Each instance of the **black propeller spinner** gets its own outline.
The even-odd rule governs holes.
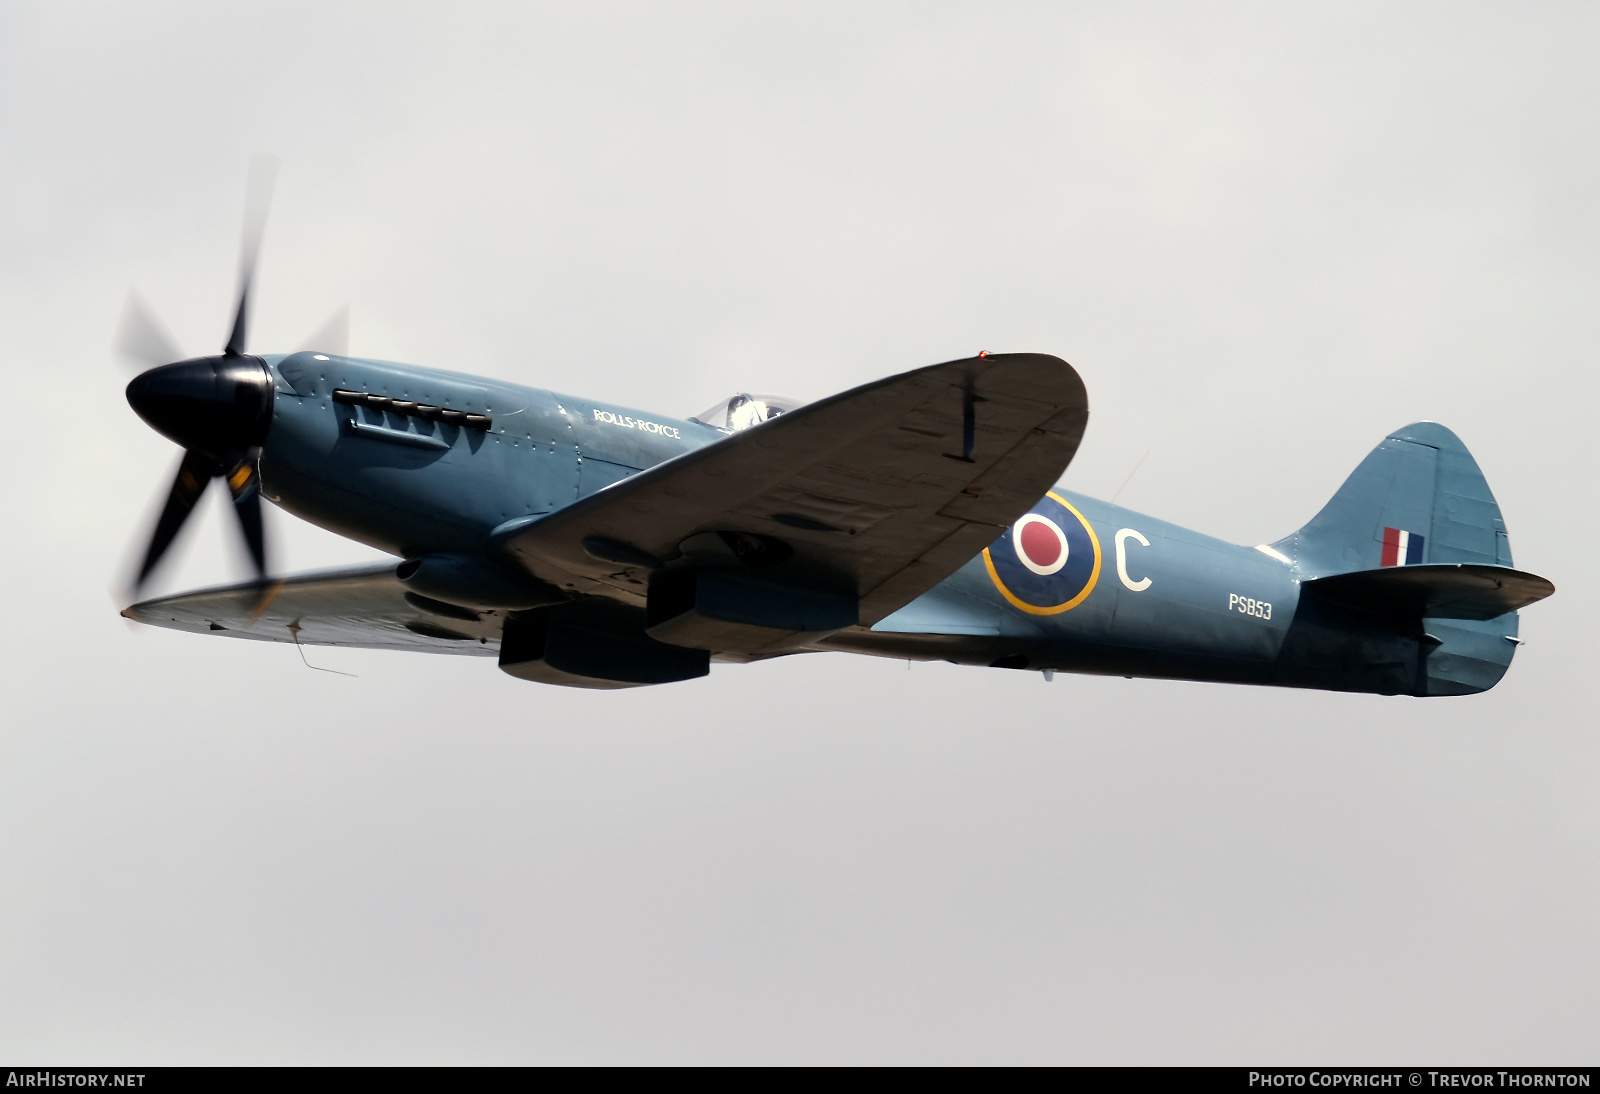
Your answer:
[[[138,572],[134,588],[141,586],[161,559],[213,478],[225,479],[258,577],[264,578],[267,571],[259,486],[259,458],[272,418],[274,383],[264,360],[246,354],[250,297],[271,185],[269,171],[252,171],[241,258],[240,291],[229,338],[221,355],[172,361],[178,355],[169,339],[135,295],[131,300],[118,343],[123,354],[153,366],[129,382],[125,393],[131,406],[148,424],[186,450]]]

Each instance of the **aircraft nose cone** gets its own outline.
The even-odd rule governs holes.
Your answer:
[[[215,456],[261,444],[270,425],[274,390],[270,374],[261,359],[245,356],[219,356],[186,360],[160,366],[134,377],[125,391],[130,405],[150,426],[183,447]]]

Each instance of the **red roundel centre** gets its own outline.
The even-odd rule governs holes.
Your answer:
[[[1020,547],[1027,560],[1039,567],[1048,567],[1053,565],[1061,558],[1062,544],[1059,538],[1049,526],[1040,521],[1029,521],[1019,532]]]

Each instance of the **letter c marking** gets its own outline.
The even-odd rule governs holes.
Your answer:
[[[1131,538],[1146,547],[1150,546],[1149,541],[1139,532],[1131,528],[1124,528],[1115,533],[1115,543],[1117,570],[1120,581],[1131,591],[1142,592],[1153,583],[1149,576],[1135,582],[1128,574],[1126,541]]]

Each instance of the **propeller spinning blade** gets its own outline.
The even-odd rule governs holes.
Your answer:
[[[232,495],[233,508],[258,578],[266,578],[267,554],[260,494],[259,463],[274,404],[274,380],[264,361],[246,355],[251,297],[277,163],[265,157],[253,161],[247,194],[241,251],[238,300],[226,346],[220,356],[177,361],[180,352],[137,293],[130,296],[116,343],[120,353],[148,367],[127,386],[128,402],[150,425],[182,446],[185,452],[135,579],[135,590],[141,587],[166,553],[213,478],[224,478]],[[342,342],[347,319],[342,312],[318,337],[332,329]]]
[[[135,582],[135,589],[139,588],[167,551],[202,495],[211,478],[213,462],[210,456],[191,450],[185,452],[167,499],[149,543]]]
[[[136,291],[130,290],[118,331],[115,343],[117,353],[131,363],[147,368],[153,368],[179,359],[183,355],[175,340],[156,317],[147,303]]]
[[[233,498],[233,506],[259,579],[265,579],[267,572],[266,555],[257,463],[260,452],[257,448],[251,452],[228,477],[228,486]]]
[[[230,335],[224,350],[226,356],[240,356],[246,352],[250,295],[257,265],[278,164],[272,157],[257,157],[252,163],[247,190],[246,207],[241,249],[239,298]]]
[[[301,352],[315,352],[333,356],[343,357],[348,355],[349,339],[349,309],[347,305],[337,312],[299,347]]]

